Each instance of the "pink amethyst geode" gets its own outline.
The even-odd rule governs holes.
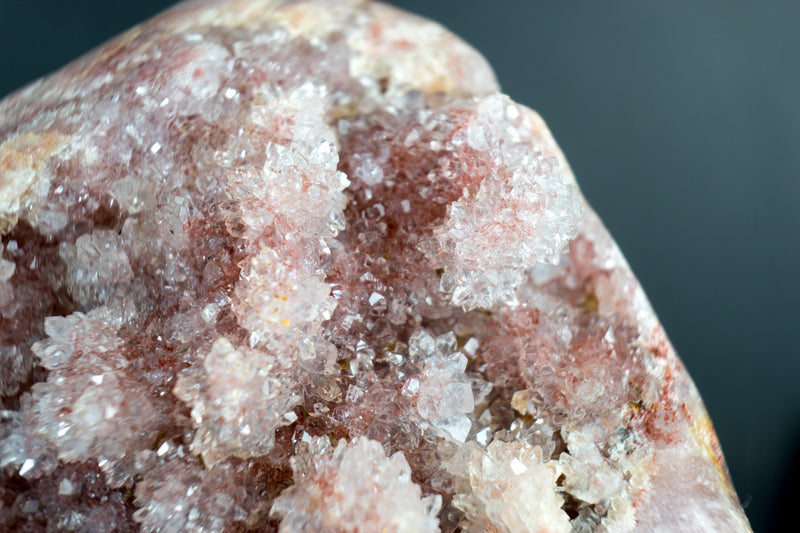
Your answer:
[[[0,103],[0,525],[2,531],[510,532],[749,531],[702,401],[618,248],[581,195],[568,165],[539,115],[501,95],[491,70],[478,53],[436,24],[377,3],[355,0],[201,0],[177,6]]]

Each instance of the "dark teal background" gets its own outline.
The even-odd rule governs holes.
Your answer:
[[[778,525],[795,514],[799,468],[795,463],[800,425],[800,143],[800,1],[677,0],[654,2],[608,0],[600,2],[514,0],[481,1],[398,1],[394,4],[440,21],[477,47],[491,62],[506,93],[541,112],[567,155],[587,197],[608,225],[648,293],[671,338],[698,385],[716,427],[738,491],[756,532],[788,530]],[[167,1],[90,2],[0,0],[0,96],[56,68],[171,3]]]

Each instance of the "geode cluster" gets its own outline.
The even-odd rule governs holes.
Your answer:
[[[749,531],[703,404],[618,248],[579,192],[567,163],[539,116],[500,93],[491,70],[479,54],[438,25],[380,4],[357,0],[203,0],[179,5],[0,103],[0,526],[3,531],[157,532],[508,532]]]

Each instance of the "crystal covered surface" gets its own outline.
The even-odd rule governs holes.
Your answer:
[[[438,25],[377,3],[358,1],[206,0],[180,5],[0,103],[0,529],[11,531],[135,531],[428,532],[749,531],[701,399],[614,242],[583,199],[566,161],[539,116],[500,93],[491,70],[477,53]]]

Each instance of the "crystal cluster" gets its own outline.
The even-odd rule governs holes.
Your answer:
[[[554,461],[545,461],[542,456],[542,450],[520,440],[509,443],[497,440],[491,443],[484,450],[472,445],[463,466],[457,467],[460,475],[457,479],[462,485],[455,499],[456,506],[465,510],[469,532],[489,531],[568,533],[572,530],[568,515],[562,508],[564,502],[558,491],[559,464]]]
[[[271,512],[283,517],[279,531],[287,533],[299,533],[313,531],[354,531],[362,524],[369,524],[370,529],[403,533],[430,533],[438,531],[437,514],[441,504],[441,495],[431,495],[422,500],[420,487],[411,481],[411,470],[402,453],[398,452],[387,458],[381,444],[361,436],[347,444],[343,438],[333,450],[327,436],[303,439],[304,445],[298,449],[298,454],[291,459],[295,485],[285,490],[274,502]]]
[[[0,103],[0,530],[11,531],[542,532],[749,531],[702,402],[620,252],[577,188],[569,166],[539,116],[500,93],[489,66],[475,51],[435,23],[366,0],[204,0],[179,5]]]

